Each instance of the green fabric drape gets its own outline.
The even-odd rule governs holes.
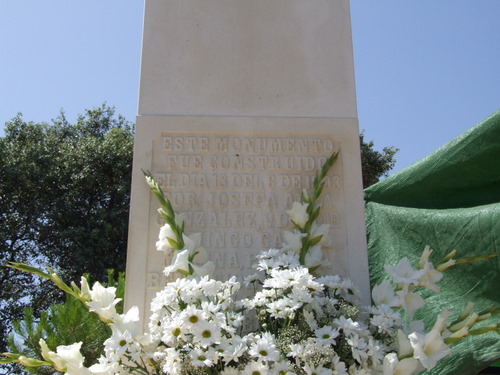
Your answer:
[[[431,259],[437,261],[455,248],[463,256],[500,252],[500,110],[482,122],[415,164],[365,190],[365,210],[367,225],[370,276],[372,284],[379,283],[386,277],[383,266],[387,264],[395,264],[405,255],[416,264],[426,244],[430,245],[434,252]],[[495,304],[500,305],[500,257],[487,261],[458,265],[445,272],[444,278],[440,283],[441,293],[425,292],[427,304],[416,317],[424,320],[427,327],[433,325],[436,315],[447,306],[453,313],[451,320],[460,314],[469,301],[476,303],[475,312]],[[453,353],[432,370],[431,374],[474,374],[491,363],[500,360],[500,335],[492,332],[485,335],[467,338],[452,346]],[[498,314],[493,321],[500,323]]]

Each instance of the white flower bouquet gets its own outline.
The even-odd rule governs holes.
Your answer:
[[[227,281],[220,281],[209,278],[215,266],[209,261],[198,234],[186,235],[182,215],[177,215],[157,184],[148,173],[145,178],[161,204],[160,213],[167,223],[160,229],[157,250],[174,254],[172,264],[165,268],[165,275],[175,272],[184,277],[166,285],[152,301],[148,332],[142,332],[137,307],[119,315],[114,307],[118,302],[114,288],[105,288],[96,282],[91,290],[86,279],[82,277],[80,287],[73,283],[69,287],[49,267],[49,274],[28,265],[14,263],[10,266],[48,278],[67,293],[79,299],[112,328],[112,335],[105,341],[102,355],[98,363],[86,368],[80,350],[81,343],[51,349],[40,339],[43,360],[27,358],[15,353],[4,353],[0,363],[18,362],[26,366],[49,366],[68,375],[95,374],[240,375],[366,375],[410,375],[431,369],[451,351],[450,345],[466,337],[500,329],[495,323],[475,328],[476,324],[500,312],[497,306],[473,314],[471,304],[452,323],[448,322],[451,314],[446,308],[436,318],[434,326],[426,329],[422,322],[413,320],[414,313],[426,303],[418,292],[425,288],[439,293],[438,285],[446,269],[463,262],[486,259],[491,256],[476,257],[456,260],[454,251],[434,264],[429,260],[432,252],[427,246],[417,266],[412,266],[406,257],[395,266],[386,265],[386,270],[391,279],[375,286],[372,293],[373,306],[361,306],[357,290],[350,280],[336,275],[318,275],[322,259],[322,247],[329,243],[329,226],[315,223],[321,209],[318,202],[326,175],[337,158],[333,154],[317,174],[311,192],[304,191],[302,202],[295,202],[288,212],[293,229],[284,233],[285,242],[282,248],[263,251],[258,257],[254,273],[243,282],[254,290],[253,298],[235,299],[241,284],[234,277]],[[257,328],[249,332],[243,332],[243,321],[253,318]]]

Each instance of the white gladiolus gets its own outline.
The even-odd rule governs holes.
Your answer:
[[[176,238],[174,233],[172,229],[169,224],[165,224],[165,225],[161,227],[159,234],[159,239],[156,243],[156,247],[158,251],[167,252],[167,255],[168,254],[175,250],[170,244],[168,240],[168,238],[175,240]]]
[[[316,225],[318,224],[313,224],[311,230],[311,237],[314,238],[319,236],[323,236],[318,244],[318,245],[325,246],[327,247],[331,245],[332,240],[330,235],[330,225],[328,224]]]
[[[56,348],[56,352],[50,351],[47,345],[43,339],[40,339],[39,343],[41,348],[42,355],[45,360],[52,363],[54,368],[59,371],[63,372],[68,375],[87,375],[92,373],[88,369],[83,366],[84,359],[80,351],[82,343],[81,342],[66,346],[59,346]]]
[[[411,320],[415,312],[420,308],[425,305],[425,301],[421,295],[415,293],[409,292],[403,291],[405,290],[401,290],[396,292],[397,297],[399,298],[400,306],[405,310]]]
[[[285,241],[285,249],[290,250],[297,254],[299,253],[302,247],[302,238],[304,238],[306,234],[305,233],[301,233],[298,231],[291,232],[289,231],[284,231],[283,234]]]
[[[424,272],[418,279],[418,285],[426,288],[435,292],[439,292],[439,287],[435,284],[442,279],[443,275],[442,272],[435,270],[433,264],[429,262],[425,262],[422,268]]]
[[[176,251],[174,258],[170,266],[168,266],[164,269],[164,273],[167,277],[170,273],[180,271],[189,272],[189,261],[188,261],[190,253],[189,250],[185,249],[180,251]]]
[[[442,334],[445,330],[447,326],[447,322],[450,315],[450,311],[446,308],[441,311],[441,312],[438,316],[435,323],[433,327],[433,329],[435,329]]]
[[[90,300],[91,298],[90,290],[87,279],[86,278],[82,276],[81,279],[81,297],[85,299],[86,300]]]
[[[321,265],[325,262],[322,255],[323,255],[322,251],[321,246],[317,245],[311,248],[310,248],[305,257],[304,264],[306,267],[310,268],[317,267]]]
[[[385,305],[390,307],[394,307],[399,306],[399,301],[395,294],[393,287],[388,280],[384,280],[380,285],[375,285],[372,291],[372,298],[376,306]]]
[[[389,265],[385,265],[385,269],[388,274],[392,277],[394,282],[400,286],[417,285],[419,284],[418,280],[425,274],[425,270],[415,270],[411,265],[407,257],[401,259],[396,267]]]
[[[423,334],[415,332],[409,335],[410,343],[414,350],[414,358],[418,359],[425,369],[430,370],[435,367],[438,361],[443,358],[451,352],[450,348],[444,342],[440,332],[436,329],[432,329],[428,334]]]
[[[293,202],[292,209],[287,211],[287,213],[289,216],[291,221],[297,225],[302,228],[304,227],[309,218],[309,216],[307,213],[308,204],[306,203]]]
[[[383,375],[412,375],[416,374],[420,367],[419,362],[414,358],[407,358],[399,360],[396,353],[389,353],[384,357],[383,366]]]
[[[103,286],[97,282],[90,290],[87,280],[82,277],[80,289],[73,283],[70,292],[58,276],[41,273],[43,277],[49,277],[64,290],[80,299],[111,328],[112,334],[104,343],[104,351],[98,362],[88,369],[83,366],[84,359],[80,351],[82,343],[59,347],[51,352],[44,340],[40,340],[42,356],[53,368],[69,375],[111,375],[135,373],[150,374],[160,372],[170,375],[178,374],[207,373],[222,375],[263,374],[356,375],[414,375],[421,371],[434,369],[438,361],[450,353],[449,344],[466,336],[474,323],[493,313],[471,314],[469,305],[454,325],[446,328],[450,313],[446,308],[439,314],[431,331],[426,333],[422,321],[413,321],[413,314],[426,303],[420,294],[414,293],[422,287],[438,292],[437,282],[443,277],[441,271],[447,264],[435,268],[429,260],[432,250],[426,246],[416,270],[405,257],[395,266],[386,265],[385,269],[392,278],[392,283],[386,280],[375,286],[372,292],[373,306],[360,306],[356,287],[349,279],[337,275],[317,276],[314,272],[327,263],[323,258],[322,246],[330,246],[330,226],[309,221],[308,203],[294,202],[291,210],[287,211],[295,227],[293,231],[284,231],[284,247],[261,252],[256,258],[255,273],[248,278],[255,290],[254,296],[235,301],[235,295],[240,287],[235,276],[225,282],[209,278],[215,268],[202,244],[200,232],[188,236],[183,233],[182,216],[173,215],[171,206],[162,201],[162,214],[168,222],[179,219],[179,227],[162,226],[156,248],[173,255],[172,263],[164,269],[165,276],[177,271],[184,276],[166,284],[152,300],[148,332],[143,333],[138,308],[134,307],[124,314],[117,314],[115,306],[121,299],[115,297],[116,288]],[[7,360],[0,359],[1,363],[18,362],[27,366],[39,366],[47,363],[10,353],[3,353]],[[314,216],[320,207],[307,192],[303,198],[316,208]],[[181,234],[182,238],[178,246],[173,242]],[[494,325],[482,329],[486,331],[498,328]],[[240,272],[235,266],[231,272]]]
[[[98,282],[96,282],[93,287],[90,291],[91,301],[86,303],[88,306],[90,311],[92,311],[99,315],[101,319],[109,322],[112,321],[116,313],[115,305],[122,300],[119,298],[115,298],[116,288],[112,287],[105,288]]]

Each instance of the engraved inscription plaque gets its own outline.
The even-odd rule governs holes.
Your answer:
[[[360,202],[353,197],[362,190],[350,186],[355,175],[352,168],[344,167],[360,160],[354,142],[349,141],[353,119],[329,119],[202,117],[148,116],[139,120],[138,126],[144,126],[143,131],[149,134],[136,139],[136,153],[134,157],[134,186],[144,194],[143,206],[132,206],[133,212],[145,219],[139,222],[144,230],[142,236],[136,229],[137,237],[131,236],[130,248],[135,244],[141,248],[128,253],[138,259],[133,263],[139,266],[143,257],[144,279],[136,283],[142,284],[146,295],[143,307],[148,311],[148,301],[169,281],[178,276],[173,274],[167,279],[161,271],[172,259],[156,249],[155,244],[163,221],[157,212],[158,201],[149,193],[140,169],[150,170],[177,212],[185,214],[186,234],[200,232],[203,246],[216,266],[214,277],[223,280],[235,275],[242,279],[253,271],[255,255],[264,249],[283,247],[283,230],[293,230],[286,213],[295,201],[300,201],[302,189],[311,189],[316,172],[333,152],[339,152],[339,157],[325,180],[325,185],[320,202],[323,208],[317,222],[331,224],[332,243],[330,248],[324,248],[324,257],[329,265],[324,271],[352,277],[358,264],[356,256],[363,253],[363,238],[359,238],[355,231],[364,225],[363,216],[359,214]],[[128,277],[140,278],[140,271],[136,275],[133,268]],[[234,127],[247,129],[235,132]],[[141,153],[140,149],[150,149]]]
[[[340,144],[329,134],[245,133],[217,133],[165,131],[154,140],[152,173],[172,203],[175,210],[185,214],[186,228],[191,232],[201,232],[202,244],[217,267],[215,277],[223,280],[235,274],[243,276],[251,272],[252,259],[262,249],[281,247],[283,242],[282,231],[290,228],[286,211],[290,209],[293,201],[300,201],[301,190],[312,186],[315,171],[320,169],[325,159],[333,153],[340,150]],[[340,162],[326,179],[323,204],[324,214],[319,218],[320,222],[332,222],[335,233],[335,249],[345,249],[345,227],[341,225],[343,206],[341,201],[342,191],[340,178],[342,172]],[[155,282],[147,287],[153,288],[161,287],[162,283]],[[160,221],[155,229],[159,230]]]

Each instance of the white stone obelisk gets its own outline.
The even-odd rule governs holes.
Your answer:
[[[324,252],[331,265],[328,271],[351,277],[369,302],[369,288],[359,144],[349,6],[348,0],[145,0],[145,11],[139,102],[135,140],[129,244],[127,270],[126,305],[139,305],[141,311],[148,315],[150,299],[166,282],[161,269],[171,261],[156,250],[155,245],[161,222],[156,211],[158,204],[150,194],[141,170],[150,170],[160,183],[178,212],[185,212],[187,232],[202,232],[202,243],[217,267],[216,277],[243,276],[250,273],[254,256],[262,249],[282,246],[282,230],[291,229],[285,213],[294,200],[299,200],[302,189],[311,186],[315,171],[332,152],[340,150],[340,156],[326,180],[321,221],[332,225],[333,245]]]

